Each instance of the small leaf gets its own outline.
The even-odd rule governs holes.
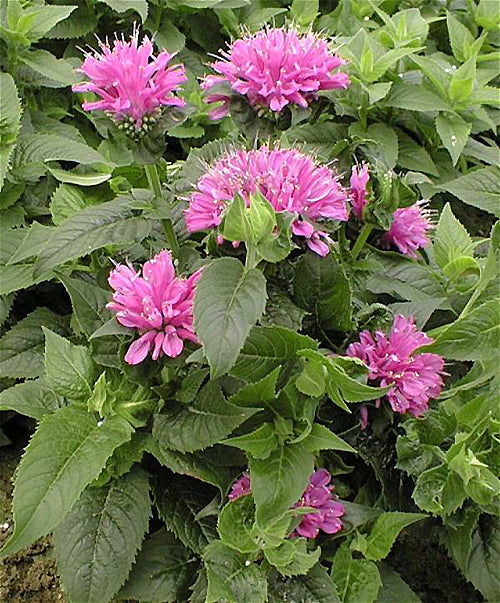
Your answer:
[[[269,423],[265,423],[256,430],[247,434],[223,440],[219,443],[226,445],[235,447],[242,450],[252,457],[263,460],[269,457],[272,452],[278,447],[278,441],[272,427]],[[1,401],[1,393],[0,398]]]
[[[445,112],[439,114],[436,119],[436,128],[443,144],[450,154],[455,166],[468,140],[471,129],[471,124],[467,123],[460,117],[451,113]]]
[[[107,5],[113,10],[119,13],[123,13],[129,10],[135,11],[141,18],[142,23],[144,23],[148,16],[148,4],[147,0],[100,0],[98,1],[104,3]]]
[[[264,552],[267,561],[277,569],[280,574],[286,576],[305,575],[317,563],[321,554],[321,550],[319,546],[313,551],[308,551],[306,547],[306,540],[302,538],[295,538],[292,540],[284,541],[279,547],[267,549]]]
[[[436,261],[441,268],[445,266],[451,261],[462,256],[468,256],[472,257],[474,246],[472,240],[467,231],[454,215],[452,211],[449,202],[443,207],[433,240],[433,248]]]
[[[317,423],[313,425],[310,433],[304,441],[304,444],[307,450],[311,452],[316,452],[322,450],[337,450],[347,452],[356,453],[356,450],[325,426]]]

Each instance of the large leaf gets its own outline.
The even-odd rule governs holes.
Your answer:
[[[389,94],[382,102],[383,105],[407,110],[411,110],[421,112],[449,110],[449,105],[441,97],[421,86],[414,85],[404,82],[398,82],[393,85]]]
[[[314,454],[308,451],[304,442],[293,444],[282,445],[274,452],[270,458],[264,460],[251,458],[249,463],[252,486],[252,491],[255,501],[257,510],[256,514],[257,522],[261,525],[265,525],[269,520],[280,516],[297,502],[306,488],[310,476],[313,470]]]
[[[313,603],[340,603],[336,588],[326,569],[321,564],[315,564],[305,576],[298,576],[292,579],[279,576],[276,572],[271,572],[269,580],[269,600],[273,603],[286,603],[290,601]]]
[[[114,416],[98,422],[86,410],[74,405],[70,405],[43,417],[19,465],[14,486],[13,509],[15,528],[13,533],[1,552],[2,556],[11,555],[53,530],[72,507],[88,484],[99,475],[107,460],[118,446],[131,439],[132,427],[121,416]]]
[[[233,405],[226,401],[218,385],[210,382],[200,392],[193,404],[184,406],[170,403],[163,413],[155,416],[153,427],[153,437],[167,447],[184,452],[191,452],[202,449],[217,443],[228,435],[238,426],[260,409],[254,408],[246,408]]]
[[[442,269],[450,262],[461,256],[472,256],[474,246],[471,238],[464,226],[459,222],[452,212],[450,204],[448,202],[443,209],[440,216],[433,240],[433,245],[435,260]]]
[[[143,23],[146,21],[148,14],[148,4],[146,0],[99,0],[107,5],[115,11],[121,13],[131,10],[139,14]]]
[[[493,166],[483,168],[472,171],[455,179],[439,185],[440,188],[451,193],[466,203],[500,217],[500,168]]]
[[[0,73],[0,88],[2,91],[0,98],[0,191],[2,188],[6,174],[9,160],[19,130],[21,114],[21,106],[15,83],[11,75],[4,73]]]
[[[43,415],[54,412],[64,405],[64,401],[62,397],[56,394],[46,381],[44,377],[33,380],[29,380],[6,389],[0,392],[0,410],[13,410],[21,414],[28,416],[37,420],[41,419]]]
[[[379,566],[380,576],[382,580],[382,586],[379,591],[377,599],[377,603],[421,603],[420,599],[395,571],[386,563],[384,563]]]
[[[129,197],[120,197],[112,201],[107,202],[95,207],[89,207],[67,219],[64,223],[55,230],[47,245],[40,253],[35,268],[35,275],[41,274],[52,268],[68,261],[90,253],[98,248],[108,245],[130,243],[144,239],[151,229],[151,223],[143,218],[133,217],[133,207],[136,201]]]
[[[254,521],[255,509],[254,503],[251,496],[240,496],[239,498],[226,504],[221,511],[218,518],[217,527],[218,532],[222,541],[227,545],[243,554],[248,553],[257,553],[261,547],[254,537],[252,530]]]
[[[212,379],[224,374],[232,368],[252,327],[263,314],[266,300],[266,280],[260,271],[256,269],[245,270],[242,264],[234,258],[222,258],[215,261],[205,269],[197,285],[194,307],[195,330],[201,341],[211,369]]]
[[[171,534],[162,528],[146,538],[133,566],[127,581],[119,593],[119,599],[132,599],[142,601],[161,601],[165,603],[175,603],[181,600],[181,595],[190,577],[189,567],[192,562],[185,547]]]
[[[67,86],[78,83],[79,78],[70,62],[63,59],[58,59],[51,53],[46,50],[36,49],[20,54],[19,58],[21,62],[28,66],[39,74],[64,86]]]
[[[436,119],[436,128],[443,144],[450,154],[455,166],[468,140],[471,129],[471,125],[455,114],[446,112],[440,113]]]
[[[231,374],[247,381],[257,381],[265,377],[276,368],[295,358],[297,351],[304,349],[316,349],[318,345],[316,341],[305,335],[301,335],[294,331],[283,327],[273,326],[275,327],[253,327],[234,366],[231,370]]]
[[[54,546],[58,570],[65,590],[71,600],[81,603],[108,603],[125,581],[149,524],[150,506],[148,477],[142,470],[136,469],[122,477],[112,481],[102,488],[90,487],[85,490],[80,498],[54,532]]]
[[[80,279],[67,277],[60,275],[59,279],[63,284],[70,296],[73,308],[75,318],[82,331],[88,336],[92,335],[95,331],[104,325],[110,319],[110,314],[105,308],[106,304],[110,298],[110,293],[98,286]]]
[[[479,524],[472,536],[472,544],[469,557],[467,564],[466,575],[481,592],[487,601],[497,601],[500,590],[500,524],[499,519],[491,515],[487,515],[479,518]]]
[[[13,163],[14,168],[24,168],[27,164],[44,162],[58,160],[75,162],[84,164],[99,163],[107,162],[103,156],[92,148],[81,142],[54,134],[37,133],[19,137],[20,138],[14,154]]]
[[[332,569],[331,574],[337,588],[340,598],[343,603],[372,603],[376,600],[378,591],[382,584],[377,566],[374,562],[363,559],[353,559],[351,552],[344,544],[338,550],[333,560]]]
[[[24,11],[24,15],[33,15],[34,17],[30,22],[29,32],[28,33],[29,39],[35,41],[42,37],[58,23],[66,19],[77,7],[76,5],[62,6],[32,6]]]
[[[64,321],[57,315],[46,308],[39,307],[9,330],[0,340],[0,375],[5,377],[22,378],[27,378],[40,376],[44,369],[44,337],[42,325],[60,333],[64,333]]]

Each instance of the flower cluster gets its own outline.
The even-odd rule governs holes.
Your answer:
[[[196,283],[200,276],[201,270],[186,279],[176,277],[170,253],[164,250],[145,263],[142,269],[142,277],[132,266],[119,264],[111,271],[108,282],[114,290],[113,301],[107,304],[107,308],[115,311],[117,320],[126,327],[137,329],[142,336],[132,343],[125,356],[125,362],[134,365],[143,361],[151,350],[153,361],[163,354],[170,357],[176,357],[183,351],[184,339],[199,343],[193,329],[193,303]]]
[[[354,213],[358,219],[362,219],[363,210],[367,202],[367,186],[369,179],[368,165],[364,165],[363,167],[353,166],[350,182],[350,195]]]
[[[325,166],[316,165],[312,159],[295,149],[272,149],[265,146],[252,151],[234,150],[219,160],[202,176],[190,198],[190,204],[186,213],[187,229],[191,232],[217,227],[221,222],[223,212],[229,202],[238,194],[249,204],[251,195],[258,191],[268,200],[276,212],[287,212],[294,214],[296,218],[292,225],[293,233],[306,239],[308,246],[318,254],[324,256],[329,252],[329,238],[325,233],[316,229],[311,222],[321,219],[340,220],[345,221],[348,217],[347,201],[348,195],[345,189],[339,184],[337,175]]]
[[[302,536],[308,538],[315,538],[321,530],[330,534],[336,533],[342,529],[342,523],[340,519],[344,514],[345,510],[342,504],[333,498],[333,486],[328,485],[331,479],[330,473],[325,469],[319,469],[312,474],[306,489],[300,500],[292,508],[309,507],[316,509],[312,512],[304,514],[298,526],[291,535],[291,537]],[[234,482],[228,498],[232,501],[240,497],[251,493],[251,484],[249,475],[245,472],[242,477]]]
[[[417,249],[426,247],[429,243],[429,239],[427,233],[432,227],[429,212],[422,204],[418,203],[409,207],[397,209],[393,215],[393,220],[389,230],[384,235],[385,242],[394,244],[398,248],[400,252],[412,258],[417,258],[416,251]]]
[[[139,46],[138,40],[139,32],[136,28],[129,41],[115,39],[112,50],[108,44],[100,43],[101,52],[86,53],[85,59],[79,71],[87,76],[90,81],[73,86],[73,92],[92,92],[101,98],[101,100],[83,103],[83,110],[101,110],[110,113],[117,122],[131,123],[138,131],[148,121],[144,118],[155,118],[155,114],[159,108],[165,105],[174,106],[183,106],[185,101],[174,94],[180,85],[187,81],[183,64],[166,67],[174,55],[164,51],[154,57],[152,43],[146,35]]]
[[[416,329],[413,319],[397,315],[388,338],[383,332],[377,331],[374,338],[368,330],[360,332],[360,342],[351,344],[346,351],[347,355],[361,359],[369,368],[369,379],[377,382],[383,387],[392,386],[386,395],[394,412],[404,413],[408,412],[418,417],[428,410],[428,401],[438,397],[443,386],[444,360],[439,354],[423,353],[413,357],[413,353],[421,346],[430,344],[433,340],[424,333]]]
[[[229,112],[230,95],[217,89],[222,84],[229,85],[232,90],[246,97],[252,106],[267,108],[275,112],[279,112],[290,103],[305,108],[318,91],[339,88],[347,88],[350,83],[348,76],[337,70],[346,62],[333,53],[327,41],[311,32],[301,36],[294,29],[276,28],[268,28],[234,42],[227,51],[221,51],[222,59],[214,62],[211,66],[218,75],[207,75],[202,83],[202,88],[208,93],[206,99],[208,103],[223,103],[209,114],[212,119],[219,119]]]

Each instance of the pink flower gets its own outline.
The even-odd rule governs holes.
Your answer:
[[[146,35],[138,47],[139,30],[135,28],[129,42],[115,39],[112,50],[108,44],[100,43],[101,52],[87,53],[79,72],[84,73],[91,81],[73,86],[75,92],[93,92],[102,99],[94,102],[84,102],[82,106],[86,111],[101,110],[112,113],[116,120],[120,121],[127,117],[133,120],[136,129],[141,129],[143,117],[152,115],[162,105],[183,106],[186,102],[173,94],[183,82],[187,81],[183,64],[166,68],[173,56],[164,50],[154,57],[152,43]]]
[[[347,356],[359,358],[369,367],[369,380],[378,382],[381,387],[394,386],[388,391],[387,396],[393,410],[400,413],[408,412],[418,417],[428,410],[428,401],[438,397],[443,386],[444,364],[443,358],[437,354],[425,353],[413,356],[414,351],[422,346],[430,344],[433,340],[424,333],[416,329],[413,319],[398,315],[395,319],[389,338],[382,332],[377,331],[374,338],[367,330],[360,333],[360,342],[351,344],[346,351]]]
[[[184,339],[199,343],[193,329],[193,318],[192,309],[196,283],[202,271],[196,272],[186,279],[176,277],[170,253],[164,250],[144,264],[141,275],[131,267],[119,264],[111,272],[108,279],[110,286],[115,290],[112,301],[106,307],[116,312],[117,321],[127,327],[137,329],[142,336],[132,343],[125,356],[125,362],[134,365],[142,362],[150,352],[153,360],[163,355],[176,358],[182,351],[184,346]]]
[[[334,534],[342,529],[342,521],[339,519],[345,514],[345,509],[341,503],[333,499],[332,494],[334,486],[328,486],[331,479],[329,472],[325,469],[319,469],[312,474],[305,492],[294,508],[303,507],[311,507],[315,509],[314,512],[303,515],[300,523],[291,536],[302,536],[308,538],[315,538],[321,530],[329,534]]]
[[[352,201],[354,214],[360,219],[362,218],[363,210],[367,202],[366,196],[367,192],[366,187],[369,180],[368,166],[363,164],[363,167],[353,166],[350,182],[350,196]]]
[[[252,106],[268,108],[272,111],[279,112],[288,104],[296,104],[305,109],[318,91],[339,88],[347,88],[350,83],[348,75],[337,71],[346,62],[333,53],[327,41],[311,32],[300,36],[294,29],[276,28],[267,28],[256,33],[235,41],[227,51],[221,51],[222,59],[214,62],[211,66],[218,75],[208,75],[202,83],[202,88],[208,93],[206,100],[210,103],[222,101],[222,106],[212,111],[210,115],[211,119],[217,119],[227,114],[229,109],[230,91],[220,90],[225,85],[229,85],[232,90],[246,97]]]
[[[242,477],[237,480],[232,484],[231,491],[228,495],[229,500],[231,501],[235,500],[240,497],[251,493],[251,485],[250,478],[248,473],[243,473]]]
[[[426,247],[429,243],[429,239],[426,232],[433,227],[429,217],[429,212],[419,203],[409,207],[397,209],[393,215],[393,221],[389,230],[383,237],[386,242],[395,244],[398,248],[400,252],[413,258],[417,258],[415,251],[419,248]]]
[[[196,190],[191,194],[189,207],[186,213],[187,230],[191,232],[218,227],[227,204],[239,193],[249,206],[251,195],[259,190],[277,212],[287,212],[296,215],[292,228],[293,233],[306,239],[308,246],[317,253],[324,255],[328,254],[330,239],[326,234],[318,230],[310,223],[321,219],[346,221],[348,217],[346,201],[348,196],[344,188],[339,184],[337,175],[325,166],[319,166],[309,157],[294,149],[271,149],[264,145],[261,149],[249,151],[233,150],[216,162],[197,183]]]

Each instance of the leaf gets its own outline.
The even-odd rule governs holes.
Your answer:
[[[422,330],[434,311],[443,306],[446,302],[446,298],[442,297],[443,298],[431,298],[422,301],[408,302],[399,302],[388,304],[387,307],[391,309],[395,314],[402,314],[406,316],[413,316],[416,325],[419,330]]]
[[[9,159],[20,128],[21,110],[21,105],[16,86],[12,76],[6,73],[0,73],[0,87],[2,91],[0,98],[0,149],[2,153],[0,156],[0,190],[2,189],[8,166]]]
[[[99,2],[104,3],[110,7],[113,10],[119,13],[125,12],[129,10],[133,10],[140,15],[142,23],[144,23],[148,16],[148,4],[147,0],[99,0]]]
[[[106,171],[82,174],[51,167],[47,167],[48,171],[60,182],[65,183],[88,187],[97,185],[107,181],[111,178],[112,174],[110,171]],[[82,209],[85,205],[79,204],[78,209]]]
[[[80,328],[88,337],[108,322],[109,312],[104,308],[110,297],[109,292],[91,283],[76,278],[66,277],[62,275],[57,276],[62,283],[70,296],[73,308],[74,316]],[[126,333],[130,333],[129,329]]]
[[[170,53],[175,53],[180,51],[184,48],[186,39],[183,33],[168,19],[162,19],[161,24],[156,34],[155,40],[157,47],[161,50],[165,49]]]
[[[271,572],[269,582],[269,600],[273,603],[286,603],[289,601],[294,601],[308,603],[340,603],[335,585],[324,567],[318,563],[310,569],[308,573],[304,576],[298,576],[294,579],[279,577],[278,572]]]
[[[447,16],[447,26],[451,48],[454,56],[458,61],[463,62],[469,58],[464,52],[466,45],[471,45],[474,41],[474,37],[468,28],[461,23],[458,19],[454,17],[452,13],[448,11]]]
[[[380,574],[382,581],[382,586],[378,592],[377,603],[421,603],[420,599],[406,583],[402,579],[398,573],[393,570],[391,566],[386,563],[382,563],[379,567]]]
[[[155,416],[153,427],[153,437],[167,447],[184,452],[191,452],[202,449],[217,443],[227,436],[237,427],[255,413],[259,409],[239,407],[227,402],[222,393],[219,385],[210,382],[201,389],[196,401],[191,405],[187,406],[170,404],[164,412]]]
[[[373,143],[368,142],[363,145],[370,160],[374,163],[381,161],[388,170],[394,169],[397,161],[399,152],[398,145],[398,138],[395,131],[392,127],[382,123],[377,123],[369,126],[364,135],[369,141],[373,141]]]
[[[146,538],[133,566],[127,581],[118,594],[119,599],[132,599],[142,601],[161,601],[165,603],[174,603],[181,600],[181,595],[185,588],[186,583],[191,576],[189,570],[190,559],[188,557],[188,551],[171,534],[162,528]]]
[[[81,142],[54,134],[37,133],[35,134],[20,136],[13,158],[13,169],[24,168],[27,164],[40,163],[51,161],[69,161],[83,164],[100,163],[106,163],[105,158],[99,153],[92,148]]]
[[[454,215],[452,211],[449,203],[447,203],[441,213],[437,227],[434,234],[433,243],[434,257],[439,266],[443,268],[452,261],[462,256],[468,256],[472,257],[474,246],[472,240],[467,231]]]
[[[436,128],[443,144],[450,154],[454,164],[455,166],[468,140],[471,129],[471,125],[455,114],[445,112],[438,115],[436,119]]]
[[[410,170],[422,172],[435,176],[439,176],[439,172],[435,164],[427,150],[408,135],[401,130],[397,130],[399,149],[397,164]]]
[[[278,446],[278,442],[273,428],[269,423],[265,423],[256,430],[250,433],[220,441],[221,444],[235,447],[241,449],[249,455],[255,458],[265,460]]]
[[[497,353],[500,334],[500,300],[492,299],[470,311],[466,316],[460,317],[435,339],[434,343],[425,347],[420,351],[440,354],[450,359],[457,360],[487,360]]]
[[[28,36],[31,41],[35,41],[45,36],[46,33],[58,23],[66,19],[78,7],[75,5],[68,6],[33,6],[24,11],[24,15],[33,15],[34,18],[30,21]]]
[[[265,603],[267,599],[267,583],[264,571],[254,563],[247,563],[246,557],[228,547],[221,542],[214,542],[207,546],[204,552],[204,559],[207,572],[208,584],[206,603],[217,603],[221,598],[231,603],[239,603],[243,601],[250,601],[254,603]]]
[[[394,83],[388,96],[381,102],[384,106],[395,107],[402,109],[421,112],[434,111],[443,111],[450,110],[449,105],[441,97],[422,86],[415,85],[403,82]]]
[[[151,223],[143,218],[133,217],[133,207],[136,202],[131,197],[119,197],[114,200],[94,207],[88,207],[67,219],[64,223],[55,230],[47,245],[40,253],[35,268],[35,276],[66,262],[88,254],[97,249],[109,245],[130,243],[141,240],[147,236],[151,228]]]
[[[197,284],[194,305],[194,318],[195,330],[202,343],[211,368],[211,377],[215,378],[228,372],[233,366],[252,327],[264,312],[266,299],[266,280],[260,271],[254,268],[246,270],[240,262],[234,258],[222,258],[212,262],[203,272]]]
[[[85,6],[79,6],[71,15],[70,17],[58,23],[47,32],[44,37],[51,39],[64,39],[79,38],[83,37],[95,29],[97,25],[97,15]]]
[[[100,488],[88,487],[64,519],[54,531],[54,547],[58,570],[65,591],[71,600],[91,603],[106,603],[111,600],[126,579],[149,524],[150,511],[149,486],[147,474],[138,468],[123,476]]]
[[[265,313],[261,320],[261,326],[271,326],[275,325],[298,331],[302,330],[302,323],[304,318],[307,314],[307,312],[295,305],[288,296],[288,295],[268,282],[268,301],[266,307]]]
[[[67,86],[78,83],[79,79],[72,66],[69,62],[63,59],[58,59],[51,53],[45,50],[39,49],[27,51],[19,55],[19,60],[44,77],[59,83],[63,86]]]
[[[45,337],[45,365],[47,380],[56,393],[72,400],[85,400],[92,395],[93,386],[96,376],[96,368],[86,347],[73,345],[66,339],[42,326]]]
[[[42,325],[60,333],[64,333],[64,321],[57,315],[46,308],[40,307],[34,311],[7,331],[0,340],[0,376],[16,378],[28,378],[40,376],[44,369],[44,335],[42,331]]]
[[[119,416],[109,417],[98,423],[87,411],[75,405],[70,405],[43,417],[36,432],[30,442],[18,468],[14,487],[13,508],[15,523],[15,530],[1,551],[2,556],[11,555],[53,530],[72,507],[88,484],[97,477],[115,448],[131,438],[132,427]]]
[[[316,349],[318,345],[316,341],[307,336],[299,334],[292,330],[281,327],[254,327],[251,332],[234,366],[231,370],[231,374],[244,380],[253,382],[262,379],[276,368],[284,365],[295,358],[297,351],[304,349]]]
[[[306,487],[310,476],[313,470],[314,455],[308,451],[304,442],[289,444],[279,447],[270,458],[263,460],[251,458],[249,464],[252,486],[252,492],[256,505],[256,517],[259,525],[264,525],[272,519],[280,516],[296,503],[300,498]]]
[[[371,603],[376,600],[379,589],[382,584],[376,563],[363,559],[353,559],[351,553],[344,543],[337,551],[333,560],[331,575],[336,586],[342,603]]]
[[[25,381],[4,390],[0,392],[0,410],[11,410],[30,417],[39,420],[46,414],[54,412],[64,405],[64,401],[61,396],[57,395],[48,384],[43,377],[38,379]]]
[[[455,179],[439,185],[439,188],[449,192],[468,204],[500,217],[500,168],[494,166],[490,166],[472,171]]]
[[[470,554],[467,564],[466,575],[487,600],[493,601],[498,598],[498,594],[500,590],[500,524],[499,519],[491,515],[486,515],[479,518],[479,525],[473,533]]]
[[[155,504],[162,519],[165,523],[167,529],[174,533],[179,540],[187,547],[198,554],[202,554],[209,543],[217,538],[216,523],[213,516],[198,517],[199,512],[211,501],[194,480],[177,481],[169,480],[162,480],[155,484],[153,489]]]
[[[53,227],[43,225],[38,222],[33,222],[30,228],[21,229],[27,234],[7,262],[8,265],[24,261],[32,257],[37,255],[46,244],[51,235],[54,230]]]
[[[277,571],[285,576],[304,575],[317,563],[321,554],[321,550],[319,546],[313,551],[308,551],[306,547],[306,539],[300,538],[294,538],[296,539],[284,541],[279,547],[266,549],[264,554],[268,562],[276,567]]]
[[[352,312],[351,294],[350,285],[343,269],[330,254],[323,258],[313,252],[307,252],[296,265],[293,284],[294,301],[301,307],[314,313],[319,323],[326,328],[344,331],[350,329]]]
[[[294,20],[304,27],[312,23],[315,19],[319,12],[319,0],[293,0],[290,10]]]
[[[97,339],[97,338],[114,335],[131,335],[131,329],[126,327],[117,322],[116,317],[113,317],[108,320],[99,328],[90,335],[89,340]]]
[[[255,508],[252,496],[240,496],[239,498],[226,504],[221,511],[218,518],[217,527],[220,538],[224,544],[238,551],[243,554],[250,553],[255,553],[259,551],[260,547],[254,538],[252,533],[252,529],[254,522]]]
[[[321,450],[337,450],[347,452],[356,453],[356,450],[325,426],[315,423],[312,427],[310,434],[305,438],[304,443],[307,450],[311,452],[317,452]]]

